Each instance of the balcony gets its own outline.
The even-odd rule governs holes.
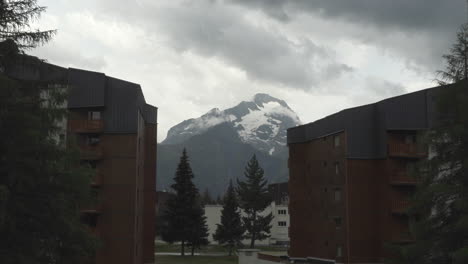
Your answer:
[[[97,145],[83,145],[85,146],[80,146],[81,159],[86,160],[98,160],[102,158],[103,154],[101,146]]]
[[[405,171],[396,171],[392,173],[390,179],[390,184],[394,185],[407,186],[414,186],[417,184],[417,180],[414,178],[408,175],[409,174]]]
[[[408,144],[404,143],[392,143],[388,144],[388,155],[391,157],[415,158],[422,158],[427,157],[427,149],[417,144],[413,143]]]
[[[68,120],[68,130],[74,133],[99,133],[103,132],[104,125],[102,120]]]
[[[91,184],[91,186],[96,188],[101,186],[102,184],[102,175],[99,170],[96,170],[95,174],[92,179]]]
[[[408,200],[398,199],[394,199],[392,202],[391,207],[391,211],[393,214],[404,215],[406,214],[409,207],[410,203]]]
[[[411,243],[415,241],[411,234],[408,232],[405,232],[401,233],[397,233],[392,235],[392,242],[398,244],[407,244]]]

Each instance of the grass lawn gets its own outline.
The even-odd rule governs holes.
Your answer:
[[[155,263],[158,264],[233,264],[237,264],[238,260],[237,256],[229,256],[231,257],[225,256],[221,257],[201,256],[183,256],[185,257],[179,256],[163,256],[155,255]]]
[[[156,244],[156,252],[180,252],[180,245],[173,244],[157,243]],[[209,245],[199,250],[194,251],[200,253],[228,252],[227,251],[227,249],[222,246],[218,245]],[[288,248],[286,247],[263,246],[256,246],[255,248],[260,250],[263,251],[287,251]],[[186,248],[186,252],[190,252],[190,248]]]

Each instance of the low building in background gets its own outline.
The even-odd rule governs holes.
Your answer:
[[[289,238],[288,234],[289,222],[288,197],[288,182],[285,183],[280,183],[270,184],[268,189],[272,197],[272,203],[260,214],[265,215],[272,213],[274,217],[271,223],[272,227],[271,230],[270,237],[264,240],[257,240],[255,245],[266,245],[289,246]],[[209,234],[208,239],[211,244],[216,244],[217,242],[213,238],[213,234],[215,233],[217,226],[221,221],[221,215],[222,205],[214,204],[214,205],[205,205],[205,215],[207,218],[208,232]],[[243,245],[250,245],[250,240],[243,240]]]
[[[102,73],[62,67],[47,63],[33,56],[21,55],[17,62],[4,69],[7,76],[24,81],[34,81],[39,85],[51,85],[55,87],[62,87],[68,91],[66,106],[69,114],[64,123],[64,131],[57,138],[65,142],[67,138],[74,138],[81,152],[81,164],[94,169],[95,173],[92,185],[97,194],[97,204],[82,209],[82,220],[87,223],[90,229],[102,242],[97,251],[95,263],[132,264],[154,263],[154,232],[155,220],[157,108],[146,103],[140,85],[108,76]]]
[[[388,256],[385,246],[388,243],[402,244],[411,242],[406,211],[411,194],[415,191],[416,181],[410,174],[416,162],[428,156],[428,149],[422,142],[422,134],[434,125],[436,119],[435,104],[436,88],[432,88],[387,99],[376,103],[348,109],[308,124],[288,129],[289,163],[289,204],[291,223],[289,235],[291,240],[289,254],[290,258],[305,259],[309,257],[341,263],[382,263],[384,258]]]

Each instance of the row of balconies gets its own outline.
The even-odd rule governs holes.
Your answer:
[[[92,134],[102,133],[104,128],[103,121],[101,120],[89,120],[83,119],[81,120],[68,120],[68,131],[72,133],[94,133]],[[87,223],[89,227],[89,231],[96,236],[99,236],[99,230],[96,226],[98,216],[100,215],[101,211],[100,205],[92,205],[86,206],[80,210],[82,217],[83,221]],[[102,159],[103,155],[102,147],[98,144],[94,145],[79,145],[81,159],[86,160],[97,160]],[[102,175],[98,168],[97,170],[96,168],[94,176],[91,183],[91,186],[96,187],[100,187],[102,184]]]

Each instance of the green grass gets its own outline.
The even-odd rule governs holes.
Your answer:
[[[156,244],[156,252],[180,252],[180,245],[173,244],[157,243]],[[209,245],[199,250],[194,251],[198,253],[203,253],[228,252],[227,248],[224,247],[219,245]],[[288,247],[261,246],[254,247],[262,251],[287,251]],[[190,248],[185,248],[186,252],[190,252]]]
[[[185,257],[179,256],[162,256],[156,255],[155,258],[156,264],[231,264],[238,263],[238,260],[237,256],[229,256],[231,257],[225,256],[221,257],[199,256],[183,256]]]

